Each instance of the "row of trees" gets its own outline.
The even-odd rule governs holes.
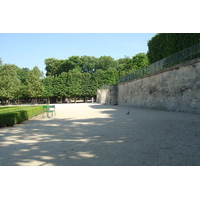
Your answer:
[[[45,59],[46,71],[46,77],[36,66],[31,70],[27,68],[19,68],[18,66],[9,64],[3,64],[0,58],[0,101],[2,102],[6,100],[9,101],[18,99],[22,99],[25,101],[33,99],[44,98],[55,102],[57,98],[65,99],[66,97],[73,98],[81,97],[85,99],[96,95],[96,91],[104,85],[114,84],[118,83],[119,78],[136,71],[154,62],[155,62],[195,44],[200,42],[200,33],[160,33],[155,35],[152,39],[148,41],[148,54],[140,53],[132,57],[133,58],[127,57],[121,58],[117,60],[109,56],[102,56],[98,58],[91,56],[72,56],[67,59],[63,59],[61,60],[53,58]]]
[[[43,91],[44,87],[42,83],[41,78],[44,74],[37,68],[39,67],[34,67],[31,71],[27,68],[22,68],[22,69],[13,64],[3,64],[5,65],[0,65],[0,99],[1,103],[3,103],[7,101],[9,102],[12,100],[22,99],[27,100],[27,99],[40,97]]]
[[[88,73],[93,74],[99,70],[105,71],[111,69],[116,69],[120,77],[125,75],[126,74],[134,71],[141,68],[141,67],[146,66],[149,64],[147,56],[145,53],[139,53],[131,58],[127,57],[116,60],[110,56],[102,56],[99,58],[97,58],[93,56],[72,56],[67,59],[63,60],[59,60],[54,58],[51,58],[45,59],[46,68],[46,75],[49,76],[54,76],[59,75],[63,72],[68,72],[71,70],[76,69],[76,70],[81,72],[82,73]]]
[[[130,58],[131,57],[126,57],[116,60],[109,56],[102,56],[98,58],[91,56],[72,56],[64,60],[60,60],[53,58],[45,59],[46,68],[46,76],[41,72],[37,66],[31,70],[28,68],[19,68],[18,66],[10,64],[3,64],[1,60],[0,65],[0,102],[10,101],[14,101],[19,99],[25,101],[30,101],[33,99],[47,99],[48,101],[55,102],[57,98],[65,99],[66,97],[75,99],[80,97],[86,99],[95,96],[97,89],[102,87],[103,85],[116,84],[118,83],[119,78],[127,74],[135,71],[149,64],[147,56],[145,53],[140,53]]]

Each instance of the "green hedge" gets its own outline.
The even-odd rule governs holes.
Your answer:
[[[6,113],[16,111],[22,110],[33,107],[31,106],[11,106],[3,107],[5,106],[1,107],[0,108],[0,113]]]
[[[4,111],[5,111],[4,113],[0,113],[0,127],[11,126],[13,126],[15,124],[20,123],[39,114],[43,113],[43,106],[36,106],[32,107],[25,107],[27,108],[21,107],[21,110],[15,111],[11,112],[13,111],[6,112],[6,108]]]
[[[200,43],[200,33],[158,33],[148,41],[148,51],[147,55],[150,63],[151,64],[155,62],[171,55],[187,48],[196,44]]]

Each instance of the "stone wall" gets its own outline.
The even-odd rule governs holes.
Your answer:
[[[96,102],[99,103],[106,103],[107,101],[108,95],[108,91],[110,90],[106,89],[97,89],[97,97]]]
[[[117,105],[118,103],[118,85],[112,84],[113,85],[109,85],[109,89],[107,95],[107,99],[106,104],[111,105]]]
[[[136,107],[140,107],[158,109],[173,111],[181,111],[200,114],[200,58],[198,58],[166,69],[158,73],[141,78],[136,79],[128,82],[122,83],[118,85],[118,105],[127,105]]]
[[[118,86],[113,84],[108,86],[110,87],[107,89],[98,89],[97,92],[97,103],[104,103],[108,105],[117,105],[118,103],[118,88],[117,90]]]

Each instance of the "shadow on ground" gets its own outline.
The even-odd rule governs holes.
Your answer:
[[[200,165],[200,144],[200,133],[199,116],[182,113],[174,113],[163,111],[140,109],[129,107],[98,105],[91,105],[87,107],[94,112],[98,109],[98,114],[84,119],[67,117],[62,119],[56,118],[47,118],[43,119],[41,115],[35,119],[13,127],[9,127],[0,129],[0,166],[12,166],[33,165],[44,166],[48,165],[55,166],[150,166],[167,166],[171,165],[176,166],[191,166]],[[127,115],[127,111],[131,112]]]

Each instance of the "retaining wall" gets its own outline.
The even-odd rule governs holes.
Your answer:
[[[179,64],[161,71],[161,72],[150,75],[127,82],[118,84],[118,105],[127,105],[129,106],[140,107],[158,109],[173,111],[181,111],[200,114],[200,58],[199,58],[180,64]]]

